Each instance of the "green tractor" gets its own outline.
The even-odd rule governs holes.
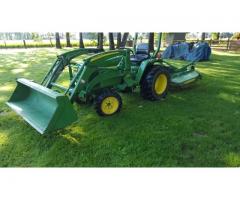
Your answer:
[[[72,102],[94,103],[96,111],[99,115],[104,116],[112,115],[120,111],[122,106],[122,99],[118,92],[132,90],[137,87],[140,87],[140,93],[143,98],[149,100],[159,100],[166,97],[169,86],[183,86],[193,82],[199,79],[200,75],[194,68],[194,63],[191,63],[179,69],[173,66],[160,58],[159,53],[161,42],[161,35],[159,32],[158,37],[158,48],[153,52],[149,52],[148,44],[136,44],[137,38],[137,33],[135,37],[133,50],[129,48],[105,51],[91,48],[85,49],[78,49],[64,53],[58,56],[55,62],[40,84],[34,82],[23,78],[17,79],[17,86],[15,90],[7,103],[11,108],[21,116],[33,127],[40,133],[46,133],[63,128],[77,120],[77,114],[73,107]],[[60,84],[57,81],[63,72],[68,74],[69,80],[67,87]],[[73,59],[81,57],[85,56],[81,62],[74,62]]]

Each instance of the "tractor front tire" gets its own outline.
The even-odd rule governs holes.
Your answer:
[[[104,91],[97,96],[95,103],[95,108],[97,113],[101,116],[109,116],[114,114],[120,111],[122,106],[122,101],[121,97],[117,92],[109,90],[105,91]]]
[[[168,90],[169,86],[170,78],[169,72],[163,67],[157,67],[153,68],[144,76],[142,82],[141,80],[140,91],[141,95],[144,99],[153,100],[151,101],[158,100],[159,100],[166,97]]]

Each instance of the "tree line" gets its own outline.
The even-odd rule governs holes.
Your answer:
[[[127,41],[132,39],[132,35],[130,35],[128,31],[123,33],[119,32],[115,32],[103,33],[104,32],[92,33],[80,32],[76,34],[72,34],[69,32],[62,33],[58,32],[53,33],[53,32],[44,33],[30,32],[2,32],[0,35],[0,40],[4,40],[5,46],[6,48],[6,40],[23,40],[23,45],[26,49],[28,44],[31,46],[29,43],[27,44],[25,40],[30,40],[39,41],[41,46],[41,41],[46,39],[50,40],[51,47],[55,46],[57,48],[62,48],[63,46],[70,47],[78,45],[80,49],[81,48],[85,48],[85,45],[89,47],[89,43],[84,43],[84,39],[92,40],[92,46],[96,45],[98,49],[103,49],[104,43],[106,46],[106,40],[108,40],[109,49],[112,50],[122,48],[126,46]],[[168,45],[169,44],[180,41],[185,41],[187,33],[188,34],[195,36],[200,33],[194,33],[180,32],[178,33],[163,33],[162,37],[162,41],[166,41]],[[220,38],[225,37],[233,39],[240,39],[240,33],[232,33],[228,32],[224,33],[215,32],[209,33],[201,32],[201,41],[203,41],[207,38],[212,38],[212,40],[220,40]],[[148,38],[149,42],[149,46],[150,52],[154,47],[154,38],[156,34],[152,32],[148,33],[141,33],[138,38],[142,41],[142,38]],[[76,38],[78,38],[78,44],[76,44]],[[64,39],[67,42],[60,42]],[[53,41],[53,40],[56,40],[55,45]]]
[[[116,49],[123,48],[127,45],[126,44],[129,34],[129,32],[124,32],[123,34],[120,32],[117,33],[117,42],[115,45],[114,38],[114,34],[113,32],[109,32],[108,34],[109,42],[109,49],[112,50]],[[97,35],[97,48],[99,49],[103,49],[104,39],[104,33],[102,32],[98,32]],[[62,48],[60,39],[60,35],[59,32],[56,32],[55,35],[56,44],[56,48]],[[66,47],[72,47],[70,37],[70,33],[68,32],[66,32]],[[81,31],[79,34],[79,48],[84,48],[83,35],[83,34]]]

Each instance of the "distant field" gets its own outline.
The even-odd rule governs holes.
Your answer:
[[[55,39],[51,39],[53,40],[42,40],[38,41],[30,40],[25,40],[25,43],[27,48],[42,47],[54,47],[55,45]],[[3,41],[5,40],[0,40],[0,48],[25,48],[23,40],[11,40]],[[85,47],[86,46],[96,46],[97,42],[98,41],[92,40],[84,40]],[[79,46],[79,41],[77,40],[71,40],[71,44],[76,47]],[[61,45],[64,47],[66,47],[66,40],[61,40]],[[105,43],[106,46],[109,43]]]

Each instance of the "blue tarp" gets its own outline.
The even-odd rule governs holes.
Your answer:
[[[208,44],[209,43],[204,42],[200,42],[196,43],[193,45],[191,43],[181,42],[183,43],[178,43],[171,45],[170,44],[164,52],[163,51],[162,57],[165,59],[178,59],[190,61],[200,61],[209,60],[209,58],[211,54],[211,49]]]

